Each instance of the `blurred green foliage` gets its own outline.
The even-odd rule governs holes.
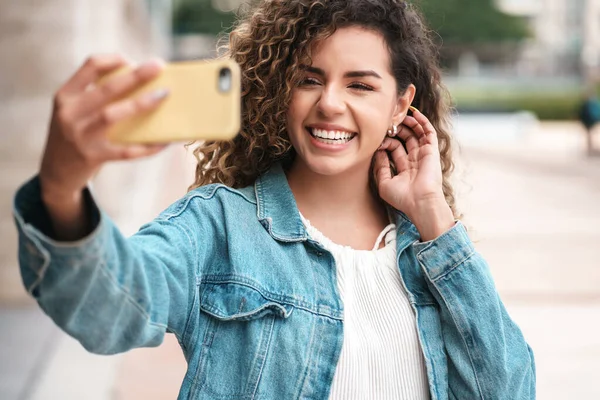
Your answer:
[[[566,91],[533,91],[506,93],[491,90],[485,93],[473,93],[468,91],[452,90],[452,95],[455,105],[459,112],[491,112],[500,111],[513,112],[525,110],[533,113],[541,120],[574,120],[578,118],[578,111],[583,99],[583,94],[578,90]]]
[[[221,12],[213,7],[210,0],[179,0],[174,2],[174,8],[172,24],[174,34],[190,34],[194,33],[218,35],[229,30],[232,26],[235,20],[235,14],[232,12]]]
[[[527,37],[529,33],[526,21],[522,18],[502,13],[495,5],[493,0],[417,0],[417,4],[428,22],[429,27],[438,33],[444,44],[470,44],[493,43],[511,41],[519,41]]]
[[[445,43],[454,44],[488,43],[493,42],[520,40],[528,35],[525,22],[520,18],[504,14],[497,10],[492,0],[415,0],[428,22],[430,27],[436,31]],[[213,8],[211,0],[174,0],[173,29],[175,34],[189,33],[218,34],[228,30],[235,20],[235,14],[231,12],[222,12]]]

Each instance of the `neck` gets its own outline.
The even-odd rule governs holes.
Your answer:
[[[287,174],[288,181],[301,213],[311,221],[330,220],[341,221],[348,221],[353,224],[359,222],[387,226],[387,213],[379,198],[372,191],[369,184],[370,178],[370,170],[369,165],[357,167],[340,174],[332,175],[322,175],[311,170],[301,161],[296,160]]]

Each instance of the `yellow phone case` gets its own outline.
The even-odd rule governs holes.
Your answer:
[[[117,123],[109,129],[108,136],[111,141],[125,143],[160,143],[197,140],[230,140],[238,134],[240,127],[241,102],[240,93],[241,78],[239,65],[229,58],[220,60],[179,62],[167,64],[159,77],[131,93],[127,97],[137,96],[158,89],[169,89],[169,95],[155,110]],[[231,84],[228,91],[220,90],[220,75],[224,69],[230,70]]]

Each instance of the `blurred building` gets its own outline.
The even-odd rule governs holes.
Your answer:
[[[584,72],[587,76],[588,81],[599,82],[600,80],[600,0],[587,0],[587,3],[584,15],[584,29],[581,58],[582,56],[582,64],[584,68]]]
[[[546,76],[557,76],[580,75],[588,79],[599,76],[600,60],[600,0],[496,0],[498,5],[501,10],[508,13],[522,16],[528,19],[532,32],[532,37],[525,45],[517,65],[518,71],[525,75]]]
[[[0,238],[0,303],[18,301],[25,298],[17,268],[17,239],[12,217],[12,196],[18,185],[37,171],[46,134],[53,94],[89,55],[96,53],[118,52],[138,61],[154,56],[169,57],[171,0],[46,0],[42,1],[0,1],[0,105],[2,109],[0,120],[2,131],[0,138],[0,167],[3,172],[0,182]],[[119,175],[126,179],[133,179],[136,173],[120,170]],[[114,180],[109,180],[109,184],[119,184]]]

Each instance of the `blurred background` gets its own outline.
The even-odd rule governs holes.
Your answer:
[[[489,262],[499,290],[513,318],[520,324],[536,355],[539,399],[600,399],[600,387],[594,383],[600,368],[600,156],[600,128],[587,129],[598,116],[593,103],[600,81],[600,0],[415,0],[438,35],[446,81],[455,102],[454,130],[458,146],[456,182],[460,206],[477,246]],[[243,0],[0,0],[0,7],[0,236],[0,400],[56,399],[175,399],[186,365],[176,342],[170,335],[160,348],[136,350],[123,355],[109,357],[90,355],[76,342],[59,331],[24,292],[18,271],[16,233],[12,217],[12,197],[16,189],[37,170],[45,138],[53,93],[91,53],[120,52],[139,62],[155,56],[170,60],[196,59],[215,55],[216,34],[228,31]],[[128,235],[186,192],[193,179],[194,157],[181,145],[174,145],[160,155],[147,160],[112,164],[102,171],[94,183],[99,202]],[[583,104],[588,104],[587,121],[581,121]]]

